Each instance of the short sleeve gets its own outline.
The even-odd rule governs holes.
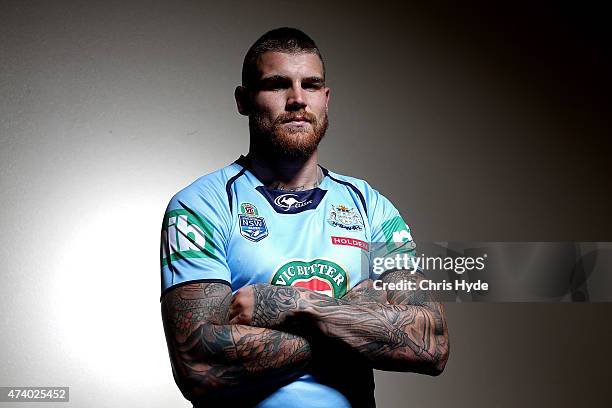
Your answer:
[[[370,260],[370,265],[371,277],[377,278],[381,273],[381,268],[375,268],[376,258],[380,259],[384,258],[395,257],[399,255],[403,257],[412,258],[416,256],[416,246],[410,229],[394,205],[385,197],[374,189],[371,193],[371,212],[370,217],[372,250]]]
[[[161,265],[161,282],[162,296],[172,287],[196,281],[216,281],[231,284],[231,275],[226,259],[227,237],[227,216],[218,209],[223,208],[223,204],[196,194],[178,193],[170,202],[166,210],[162,224],[160,257]]]

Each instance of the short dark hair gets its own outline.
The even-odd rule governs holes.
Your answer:
[[[280,27],[267,32],[260,37],[250,48],[245,56],[242,68],[242,85],[247,87],[252,84],[257,78],[259,73],[257,67],[258,60],[261,55],[267,52],[280,52],[292,54],[305,53],[312,53],[318,56],[323,66],[323,76],[325,79],[325,66],[320,52],[316,44],[309,36],[299,29],[287,27]]]

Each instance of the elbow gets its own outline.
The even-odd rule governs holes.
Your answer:
[[[174,370],[174,376],[175,382],[184,398],[192,402],[194,402],[204,397],[211,398],[215,398],[219,392],[219,384],[212,376],[202,375],[202,372],[195,373],[191,367],[183,367],[181,374]]]
[[[190,401],[195,401],[202,392],[202,388],[205,388],[202,383],[197,384],[193,381],[190,380],[188,375],[184,373],[182,374],[178,374],[175,372],[174,378],[175,382],[184,398]]]
[[[176,378],[176,383],[180,391],[184,398],[190,401],[196,400],[198,395],[201,391],[201,383],[198,388],[193,382],[191,382],[184,378]]]
[[[447,353],[436,357],[432,356],[428,356],[420,359],[416,362],[413,361],[405,363],[403,369],[397,371],[409,371],[417,373],[431,376],[435,377],[441,375],[445,368],[448,357]]]
[[[182,380],[181,380],[176,379],[176,383],[181,393],[185,399],[192,402],[197,399],[195,387]]]
[[[187,378],[180,379],[176,379],[176,383],[183,397],[194,404],[203,398],[213,401],[212,400],[219,396],[218,390],[215,388],[214,384],[208,383],[205,381],[196,382]]]
[[[445,368],[448,358],[448,348],[445,348],[434,353],[432,352],[422,351],[420,354],[416,355],[411,351],[406,353],[405,358],[396,359],[380,364],[375,364],[373,367],[378,369],[387,371],[410,372],[432,376],[438,376],[442,374]]]
[[[449,355],[449,345],[447,336],[443,336],[443,338],[438,343],[439,347],[437,347],[436,353],[430,357],[429,361],[428,361],[426,374],[433,376],[437,376],[441,375],[445,368]]]
[[[416,354],[412,353],[406,353],[406,357],[401,360],[401,368],[394,370],[397,371],[412,372],[432,376],[438,376],[442,374],[448,361],[449,353],[448,340],[446,335],[440,335],[436,337],[436,345],[435,349],[422,349],[420,353]]]
[[[431,376],[437,376],[441,375],[445,368],[447,360],[448,360],[448,353],[444,354],[446,355],[441,356],[438,360],[434,361],[429,365],[428,369],[425,373]]]

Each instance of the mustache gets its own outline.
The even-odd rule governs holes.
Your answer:
[[[284,113],[278,116],[275,121],[274,125],[278,125],[284,123],[297,119],[303,119],[313,124],[317,124],[317,119],[315,115],[309,112],[298,112]]]

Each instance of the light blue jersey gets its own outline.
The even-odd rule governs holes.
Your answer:
[[[414,247],[409,229],[397,210],[387,199],[362,180],[345,176],[323,169],[324,177],[320,185],[312,190],[292,192],[267,188],[246,168],[246,159],[242,157],[233,164],[200,178],[174,196],[167,207],[162,229],[161,268],[162,295],[171,289],[186,283],[203,282],[221,282],[230,285],[233,292],[247,285],[262,283],[298,286],[339,298],[360,282],[371,277],[371,242],[408,243],[412,251]],[[260,403],[258,407],[332,407],[369,406],[373,404],[373,384],[371,368],[358,379],[353,379],[354,374],[333,366],[336,362],[330,361],[330,372],[337,370],[344,381],[330,380],[308,374],[281,388]]]

